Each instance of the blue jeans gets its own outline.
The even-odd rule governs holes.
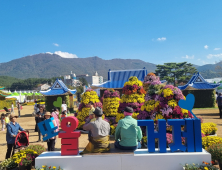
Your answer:
[[[114,144],[115,148],[117,148],[123,150],[135,150],[141,148],[141,145],[140,146],[139,141],[137,146],[129,146],[131,147],[125,146],[121,146],[119,143],[119,141],[116,141]],[[139,145],[140,147],[138,147]]]

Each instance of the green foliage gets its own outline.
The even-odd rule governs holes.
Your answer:
[[[195,101],[194,108],[204,108],[211,107],[209,108],[213,107],[214,109],[215,105],[215,91],[213,90],[185,90],[181,92],[184,94],[182,95],[186,96],[190,93],[194,95],[195,97]]]
[[[82,81],[82,85],[85,86],[85,85],[88,86],[88,82],[87,81],[84,77],[80,77],[79,80],[81,83]]]
[[[57,98],[60,97],[61,97],[62,101],[66,100],[65,99],[65,96],[61,96],[63,95],[59,96],[46,96],[45,99],[46,110],[50,112],[52,111],[52,109],[56,106],[53,105],[54,101],[57,101]],[[59,108],[58,109],[61,111],[61,105],[57,107]],[[62,104],[62,102],[60,103]]]
[[[208,147],[207,150],[211,155],[211,157],[213,161],[218,160],[216,161],[222,162],[222,144],[220,143],[216,144],[214,144]]]
[[[4,88],[6,89],[10,88],[12,84],[17,82],[21,79],[19,79],[12,77],[4,76],[0,76],[0,86],[6,87]]]
[[[13,83],[12,84],[10,88],[12,90],[33,90],[34,88],[38,88],[36,87],[40,84],[50,83],[48,84],[54,83],[57,78],[55,77],[53,78],[48,78],[50,79],[42,78],[29,78],[24,80],[20,80]],[[61,76],[60,78],[62,78]]]
[[[156,74],[157,75],[163,80],[163,79],[167,80],[168,83],[174,83],[174,86],[176,86],[176,80],[178,84],[184,82],[182,83],[187,83],[190,79],[192,77],[193,73],[196,73],[197,71],[195,67],[193,67],[191,63],[183,62],[181,63],[164,63],[164,65],[157,65]]]
[[[11,103],[13,102],[14,107],[16,105],[15,101],[17,100],[15,99],[11,99],[9,100],[0,100],[0,109],[3,109],[4,107],[9,108],[11,108]]]
[[[68,108],[71,108],[69,95],[68,95],[66,96],[65,97],[65,103],[66,103]]]
[[[35,145],[29,145],[26,149],[26,150],[29,149],[36,151],[38,155],[39,155],[44,152],[46,151],[46,149],[43,145],[37,144]]]

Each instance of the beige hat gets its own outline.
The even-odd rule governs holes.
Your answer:
[[[43,115],[46,116],[51,116],[51,113],[49,112],[47,112]]]
[[[15,114],[10,114],[10,120],[15,117],[16,118],[17,118],[19,117]]]

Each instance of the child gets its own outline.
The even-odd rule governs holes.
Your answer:
[[[62,113],[61,118],[62,121],[66,116],[66,111],[65,109]]]
[[[2,127],[2,131],[4,131],[5,127],[5,114],[3,112],[1,115],[1,121]]]
[[[9,122],[9,117],[10,113],[6,113],[5,121],[5,125],[7,125]]]

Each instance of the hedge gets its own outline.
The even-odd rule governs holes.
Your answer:
[[[211,108],[215,107],[215,90],[214,89],[210,90],[185,90],[181,92],[186,96],[190,93],[194,95],[195,97],[195,101],[194,108],[206,108],[213,107]]]
[[[16,99],[11,99],[9,100],[0,100],[0,109],[4,109],[4,107],[9,108],[11,108],[11,104],[13,101],[14,107],[16,105],[15,101],[16,103]]]
[[[54,109],[53,102],[58,100],[56,99],[59,97],[61,97],[63,102],[64,100],[65,102],[66,103],[68,108],[72,110],[73,110],[74,105],[70,103],[73,103],[73,101],[74,100],[70,101],[71,99],[70,100],[71,96],[72,96],[73,99],[73,96],[71,95],[70,97],[69,95],[65,96],[66,95],[61,95],[59,96],[46,96],[45,99],[45,103],[46,107],[45,107],[47,111],[52,112],[53,107]]]

